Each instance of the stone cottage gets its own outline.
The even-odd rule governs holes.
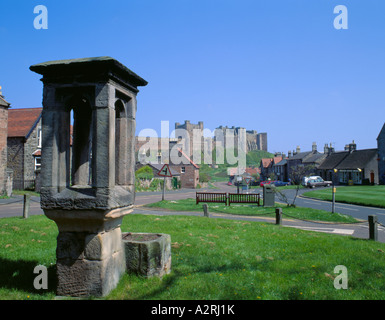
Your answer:
[[[30,189],[34,188],[35,180],[35,171],[39,170],[41,165],[41,156],[40,152],[41,148],[41,120],[42,108],[22,108],[18,109],[13,109],[9,110],[8,121],[8,136],[7,140],[8,154],[8,168],[13,169],[13,189]]]
[[[348,155],[337,165],[335,169],[338,170],[339,184],[379,184],[378,167],[378,149],[363,149],[361,150],[354,150],[350,151]]]
[[[365,184],[379,184],[379,154],[377,149],[365,149],[357,150],[357,145],[353,142],[346,145],[344,151],[335,151],[330,149],[325,160],[317,167],[317,171],[320,176],[326,180],[332,181],[336,184],[354,184],[358,185]],[[327,148],[325,145],[325,151]]]

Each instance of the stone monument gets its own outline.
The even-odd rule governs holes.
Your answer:
[[[123,217],[132,211],[135,194],[135,116],[137,107],[136,98],[138,87],[147,85],[146,81],[117,61],[109,57],[92,58],[52,61],[33,65],[29,69],[43,76],[42,149],[41,193],[41,206],[46,216],[56,222],[59,232],[57,239],[57,294],[65,296],[105,296],[116,286],[125,269],[125,260],[120,226]]]

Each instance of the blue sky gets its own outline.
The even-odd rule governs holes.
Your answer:
[[[213,130],[220,125],[237,126],[268,133],[269,152],[293,150],[298,144],[302,150],[310,150],[313,140],[322,151],[324,143],[333,143],[337,150],[343,149],[344,145],[355,140],[359,149],[376,147],[376,138],[385,121],[385,0],[279,0],[275,1],[249,0],[159,0],[64,1],[44,0],[37,1],[1,0],[0,37],[1,41],[0,80],[4,95],[14,108],[40,107],[42,99],[42,84],[39,76],[28,69],[30,65],[51,60],[101,56],[110,56],[118,60],[150,83],[138,93],[137,134],[143,129],[150,128],[160,133],[161,121],[169,121],[172,130],[175,122],[189,120],[194,123],[204,121],[204,127]],[[45,5],[48,10],[48,30],[36,30],[32,24],[36,16],[33,12],[36,5]],[[333,25],[336,5],[345,5],[348,10],[348,30],[336,30]]]

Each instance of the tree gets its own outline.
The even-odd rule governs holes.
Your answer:
[[[296,186],[295,191],[295,195],[291,203],[289,201],[286,195],[281,191],[276,188],[274,189],[278,198],[282,201],[284,201],[287,205],[288,206],[295,207],[295,202],[299,192],[303,178],[314,172],[315,166],[313,165],[299,165],[297,166],[292,168],[291,172],[290,172],[289,176],[291,183],[295,185]]]

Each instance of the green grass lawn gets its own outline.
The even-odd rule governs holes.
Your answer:
[[[374,186],[353,186],[339,187],[336,189],[335,198],[336,202],[341,202],[368,206],[379,207],[385,207],[385,186],[381,185]],[[303,194],[305,196],[306,196],[323,200],[332,201],[332,188],[322,189],[310,191]]]
[[[250,222],[180,215],[174,216],[130,215],[123,219],[122,232],[139,232],[166,233],[171,235],[172,249],[172,272],[161,279],[157,278],[147,279],[139,276],[125,274],[116,288],[105,299],[175,300],[184,299],[214,300],[218,299],[279,300],[302,300],[385,299],[385,244],[367,240],[360,240],[349,237],[304,231],[260,222]],[[55,255],[57,231],[56,225],[44,216],[32,216],[28,219],[16,218],[0,218],[0,299],[55,299]],[[33,268],[39,264],[47,265],[49,274],[48,290],[37,291],[33,289]],[[338,265],[345,265],[348,271],[348,290],[334,289],[334,268]]]
[[[357,222],[357,220],[350,216],[337,213],[332,213],[327,211],[307,208],[297,207],[296,208],[290,207],[276,203],[276,206],[282,208],[283,218],[287,217],[316,221],[351,223]],[[275,208],[265,208],[262,206],[243,204],[233,204],[229,207],[224,204],[216,203],[208,203],[209,212],[224,213],[238,215],[261,216],[266,216],[275,217]],[[191,199],[175,200],[166,200],[146,205],[146,207],[153,208],[158,208],[176,211],[194,211],[203,212],[202,205],[201,203],[197,205],[196,200],[189,198]]]

